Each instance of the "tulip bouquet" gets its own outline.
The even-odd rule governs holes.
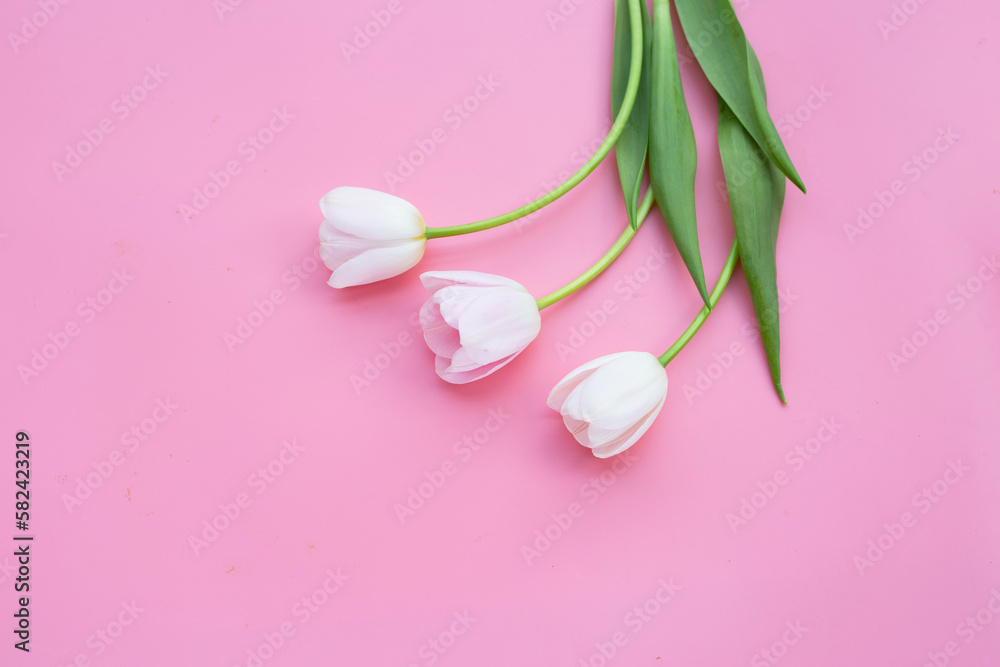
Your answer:
[[[600,148],[572,177],[537,200],[501,216],[453,227],[428,227],[416,207],[392,195],[355,187],[338,187],[321,199],[320,254],[332,274],[328,284],[341,288],[375,282],[401,274],[419,263],[428,240],[487,230],[526,216],[570,192],[615,148],[628,225],[618,240],[592,268],[556,292],[537,299],[518,283],[505,277],[470,271],[427,272],[420,279],[431,294],[418,315],[426,343],[435,355],[436,374],[449,383],[463,384],[487,377],[512,361],[541,331],[541,311],[582,288],[606,269],[633,238],[654,205],[658,208],[705,305],[682,335],[659,357],[641,350],[611,354],[582,365],[558,382],[548,397],[548,405],[561,414],[568,430],[597,457],[608,458],[630,448],[650,426],[666,401],[668,382],[665,368],[697,332],[720,297],[739,259],[746,276],[774,386],[781,401],[785,401],[780,379],[776,241],[787,179],[805,191],[767,111],[763,70],[728,0],[652,0],[652,13],[644,0],[616,0],[611,101],[614,123]],[[672,20],[674,10],[698,63],[718,95],[718,139],[736,237],[717,283],[709,294],[704,276],[697,233],[694,186],[698,152],[684,95]],[[641,185],[648,176],[649,187],[640,199]]]

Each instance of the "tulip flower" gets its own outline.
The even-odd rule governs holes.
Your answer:
[[[426,241],[424,222],[418,210],[405,200],[382,192],[357,187],[339,187],[326,194],[319,203],[325,218],[319,229],[320,255],[326,266],[333,271],[328,283],[333,287],[340,288],[371,283],[401,274],[416,265],[423,255]]]
[[[539,334],[541,319],[537,303],[522,285],[503,277],[471,271],[449,271],[445,272],[428,272],[420,275],[424,286],[433,293],[421,309],[419,317],[425,340],[436,356],[436,371],[441,378],[453,384],[464,384],[486,377],[510,362]]]
[[[581,366],[570,373],[557,384],[548,397],[547,405],[562,414],[566,426],[579,443],[591,449],[596,458],[607,458],[621,453],[633,445],[649,428],[665,403],[668,384],[666,372],[656,356],[645,352],[623,352],[604,356]]]

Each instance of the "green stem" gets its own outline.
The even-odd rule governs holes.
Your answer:
[[[643,34],[642,17],[639,10],[639,0],[629,0],[629,12],[632,38],[631,57],[628,84],[624,98],[618,114],[606,138],[596,153],[573,175],[560,186],[534,201],[506,214],[478,222],[448,227],[428,227],[425,234],[427,239],[465,234],[493,228],[521,218],[534,212],[566,194],[587,177],[604,159],[608,155],[624,129],[633,108],[639,85],[643,56]]]
[[[538,300],[537,303],[539,311],[561,300],[588,284],[603,272],[621,253],[635,235],[637,228],[633,229],[631,225],[627,225],[626,229],[612,247],[607,251],[603,257],[586,272],[570,283],[558,290]],[[649,213],[653,203],[652,189],[648,189],[638,212],[638,227]]]
[[[731,250],[718,280],[709,297],[709,305],[704,306],[689,326],[676,342],[659,357],[661,365],[666,366],[685,346],[698,331],[706,320],[711,308],[716,305],[731,276],[738,258],[738,244],[734,238]]]

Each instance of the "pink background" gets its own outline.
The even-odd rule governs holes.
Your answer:
[[[550,387],[577,364],[621,349],[664,350],[696,313],[699,299],[657,215],[613,267],[587,290],[544,312],[542,334],[516,362],[482,382],[458,389],[439,380],[411,317],[426,297],[415,272],[376,286],[334,292],[315,263],[320,196],[339,184],[388,189],[386,175],[440,127],[446,140],[394,189],[436,226],[473,221],[522,205],[577,167],[609,125],[612,2],[482,2],[232,2],[143,3],[10,0],[2,5],[3,175],[6,209],[0,221],[2,424],[3,541],[13,546],[14,433],[31,434],[31,654],[13,650],[14,546],[0,548],[0,664],[9,665],[727,665],[1000,665],[1000,460],[997,456],[1000,280],[991,264],[1000,252],[998,150],[1000,7],[994,2],[735,2],[765,68],[772,112],[810,195],[789,189],[779,246],[784,384],[790,405],[777,402],[753,328],[748,291],[740,271],[701,333],[669,367],[671,392],[657,423],[618,465],[597,460],[574,442],[544,401]],[[421,270],[469,269],[509,275],[540,297],[582,272],[617,237],[626,221],[611,159],[571,195],[524,224],[430,244]],[[698,183],[701,244],[710,284],[721,267],[732,236],[716,152],[714,98],[695,64],[682,69],[700,148]],[[374,17],[391,18],[357,53],[343,50]],[[447,112],[476,91],[481,77],[492,82],[464,119]],[[88,154],[66,173],[53,169],[79,143]],[[212,200],[188,221],[183,214],[206,185]],[[227,340],[248,317],[258,325],[240,345]],[[853,231],[861,207],[874,217]]]

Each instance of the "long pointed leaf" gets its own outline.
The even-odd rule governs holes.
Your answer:
[[[650,53],[652,40],[650,15],[645,0],[639,2],[642,15],[644,49],[643,64],[638,90],[630,116],[615,146],[615,152],[628,218],[633,229],[637,229],[640,222],[637,215],[641,182],[647,159],[649,123]],[[617,118],[627,89],[631,61],[632,35],[628,0],[616,0],[615,14],[614,61],[612,75],[612,106],[613,118]]]
[[[697,151],[690,117],[684,96],[672,24],[669,0],[653,0],[653,23],[650,117],[650,181],[656,200],[679,252],[705,303],[709,302],[697,233],[694,186],[697,163]]]
[[[788,155],[766,107],[762,92],[756,85],[753,62],[756,58],[733,10],[731,0],[676,0],[678,15],[690,45],[707,78],[757,144],[769,158],[799,189],[805,192],[805,187]]]
[[[776,246],[779,222],[784,200],[786,179],[764,153],[720,95],[719,100],[719,142],[741,261],[749,286],[763,345],[774,385],[781,400],[785,403],[780,374],[779,304],[776,277]],[[751,50],[751,66],[754,71],[754,82],[766,99],[759,63]]]

